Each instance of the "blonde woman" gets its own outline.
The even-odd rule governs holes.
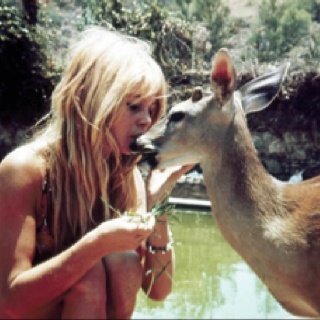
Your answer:
[[[59,83],[53,92],[51,109],[45,123],[29,142],[13,151],[4,158],[0,166],[0,318],[87,318],[130,318],[133,313],[138,291],[141,287],[153,300],[164,300],[172,289],[172,275],[174,268],[174,256],[167,218],[164,214],[159,222],[146,210],[164,197],[164,190],[170,190],[178,179],[188,168],[163,173],[155,172],[148,178],[147,189],[137,167],[139,157],[130,154],[129,146],[132,141],[151,127],[162,116],[166,106],[166,88],[163,73],[151,56],[149,45],[145,42],[97,27],[91,27],[83,32],[71,51],[70,59]],[[125,212],[139,212],[145,218],[120,215]]]

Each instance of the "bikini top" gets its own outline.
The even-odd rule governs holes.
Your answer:
[[[49,173],[47,169],[46,173],[45,178],[43,182],[42,189],[42,195],[40,212],[37,212],[36,217],[36,249],[35,256],[33,262],[35,265],[53,256],[54,250],[54,239],[50,231],[48,224],[48,219],[52,218],[51,195],[51,190],[49,182]]]

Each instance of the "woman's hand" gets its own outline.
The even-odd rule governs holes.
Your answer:
[[[148,205],[148,211],[150,211],[153,206],[157,203],[163,201],[172,191],[178,179],[184,174],[193,168],[194,164],[189,165],[170,167],[160,170],[156,169],[150,171],[147,177],[146,182],[147,201]]]
[[[129,215],[109,220],[101,224],[98,228],[102,228],[102,232],[103,236],[102,239],[106,245],[110,246],[112,252],[118,252],[123,251],[134,250],[141,245],[142,241],[143,241],[150,236],[154,228],[155,222],[155,218],[150,214],[145,215]]]

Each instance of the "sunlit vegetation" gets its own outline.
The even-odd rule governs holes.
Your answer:
[[[161,65],[172,88],[183,83],[190,85],[190,76],[209,69],[212,56],[218,48],[224,47],[241,51],[235,59],[237,63],[251,71],[266,63],[279,63],[283,60],[298,61],[300,66],[311,69],[318,68],[320,59],[320,38],[319,34],[320,8],[320,0],[262,0],[259,5],[257,16],[254,23],[250,24],[240,18],[235,18],[230,15],[230,8],[221,0],[65,0],[55,1],[35,0],[31,1],[3,0],[0,6],[0,99],[1,107],[0,120],[5,121],[15,120],[30,122],[45,112],[50,101],[50,94],[59,77],[64,64],[66,48],[77,33],[88,25],[96,24],[121,31],[131,35],[146,39],[152,43],[154,56]],[[240,46],[240,42],[234,41],[243,29],[247,30],[247,37]]]

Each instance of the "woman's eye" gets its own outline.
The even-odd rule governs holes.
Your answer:
[[[134,112],[138,112],[141,108],[142,107],[138,104],[131,104],[128,106],[130,111]]]
[[[156,109],[154,105],[151,106],[147,108],[140,104],[128,104],[128,107],[130,111],[134,113],[142,112],[147,109],[150,116],[151,117],[153,117],[155,115]]]

